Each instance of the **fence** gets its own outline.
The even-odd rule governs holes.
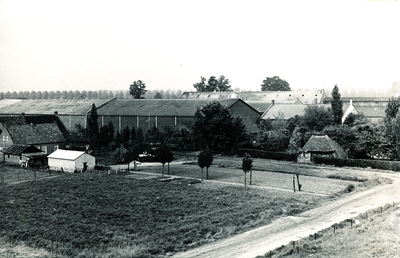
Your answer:
[[[394,201],[390,204],[387,204],[383,206],[370,210],[364,213],[360,214],[356,217],[344,220],[343,222],[333,224],[332,226],[311,235],[298,241],[293,241],[289,244],[285,246],[282,246],[274,250],[269,251],[264,257],[279,257],[292,255],[299,254],[302,258],[305,254],[307,256],[320,253],[320,255],[325,255],[322,253],[322,247],[313,242],[324,237],[323,241],[335,241],[329,237],[331,237],[340,234],[344,234],[343,229],[351,229],[349,230],[357,229],[363,224],[359,221],[365,221],[372,220],[375,215],[383,214],[386,211],[390,210],[394,211],[400,208],[398,206]],[[344,252],[342,256],[345,256]]]

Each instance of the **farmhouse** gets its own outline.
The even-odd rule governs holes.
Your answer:
[[[133,128],[131,127],[140,128],[145,132],[153,126],[162,130],[166,127],[172,127],[180,125],[184,125],[190,127],[194,120],[194,116],[198,106],[204,105],[213,100],[171,99],[136,99],[132,100],[113,100],[97,109],[99,127],[103,126],[112,121],[117,130],[121,131],[126,127]],[[227,99],[225,100],[217,100],[223,105],[227,107],[233,115],[240,115],[244,122],[249,133],[258,133],[257,121],[260,117],[260,113],[242,100],[238,99]]]
[[[1,151],[2,151],[15,144],[22,145],[33,145],[45,153],[50,153],[59,148],[64,148],[66,141],[63,132],[66,131],[62,124],[56,116],[25,116],[24,114],[17,116],[0,116],[0,138],[2,141]]]
[[[302,148],[298,157],[297,162],[311,162],[313,157],[317,156],[330,157],[346,158],[348,157],[346,153],[342,147],[328,136],[326,135],[313,135]]]
[[[63,150],[59,149],[54,152],[48,156],[48,164],[51,170],[62,170],[68,172],[81,171],[85,171],[89,169],[94,169],[95,165],[95,157],[92,156],[82,151],[77,151]]]

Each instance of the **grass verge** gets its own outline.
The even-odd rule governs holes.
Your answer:
[[[372,210],[336,224],[331,227],[316,233],[306,238],[276,249],[258,258],[265,257],[273,257],[275,258],[284,257],[358,257],[362,258],[367,257],[397,257],[400,252],[400,208],[388,205]]]

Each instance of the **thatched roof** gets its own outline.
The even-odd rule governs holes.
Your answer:
[[[326,153],[336,153],[338,157],[343,158],[347,158],[347,155],[343,148],[337,143],[331,139],[326,135],[313,135],[302,148],[302,152]]]

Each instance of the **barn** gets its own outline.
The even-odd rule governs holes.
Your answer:
[[[317,156],[324,157],[347,158],[348,157],[344,149],[336,142],[326,135],[312,135],[311,137],[303,147],[300,152],[297,159],[298,162],[305,162],[303,163],[311,162],[313,157]]]
[[[64,150],[58,149],[48,156],[48,164],[51,170],[62,170],[66,172],[84,171],[94,169],[95,163],[95,157],[88,154],[82,151],[78,151]]]

